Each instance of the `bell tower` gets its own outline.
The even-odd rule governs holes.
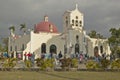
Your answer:
[[[78,10],[78,6],[76,3],[76,8],[74,10],[70,11],[69,10],[65,11],[64,15],[63,16],[63,22],[64,20],[63,24],[64,28],[64,31],[72,29],[73,30],[81,30],[82,32],[84,25],[84,17],[82,13]]]

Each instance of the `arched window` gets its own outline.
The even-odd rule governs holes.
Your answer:
[[[78,16],[76,16],[76,19],[78,19]]]
[[[78,20],[76,20],[76,26],[78,26]]]
[[[74,20],[72,20],[72,26],[74,26]]]
[[[100,53],[103,53],[103,46],[101,44],[100,49]]]
[[[52,44],[50,47],[50,53],[55,53],[56,54],[57,53],[57,49],[56,45]]]
[[[80,27],[82,27],[82,21],[79,22]]]
[[[94,56],[97,57],[99,56],[98,51],[98,46],[95,46],[94,51]]]
[[[76,42],[79,42],[79,37],[80,36],[76,35]]]
[[[79,53],[79,44],[77,42],[75,45],[75,54],[78,53]]]
[[[68,19],[67,15],[66,18],[67,19]]]
[[[46,53],[46,44],[44,43],[42,43],[41,48],[41,53]]]
[[[53,26],[51,25],[49,25],[49,28],[50,32],[53,32]]]

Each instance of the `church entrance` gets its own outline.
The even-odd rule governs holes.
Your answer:
[[[77,42],[75,45],[75,55],[77,52],[78,54],[80,50],[79,49],[79,44]]]
[[[44,43],[42,43],[41,48],[41,53],[46,53],[46,44]]]
[[[98,50],[98,46],[95,46],[94,51],[94,56],[97,57],[99,56]]]
[[[55,46],[54,44],[50,46],[50,53],[55,53],[56,55],[57,49],[56,44]]]

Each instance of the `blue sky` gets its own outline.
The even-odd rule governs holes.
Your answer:
[[[22,23],[26,23],[28,29],[29,28],[33,28],[34,26],[34,24],[36,24],[43,20],[43,16],[46,15],[48,15],[50,21],[56,25],[60,32],[62,32],[63,25],[62,22],[63,21],[62,18],[63,13],[67,10],[71,10],[75,9],[75,5],[77,2],[79,10],[84,14],[85,26],[86,31],[96,30],[97,31],[101,34],[105,36],[109,36],[109,29],[113,27],[115,28],[119,28],[120,26],[120,4],[119,6],[120,0],[0,0],[0,37],[3,36],[7,36],[9,35],[9,31],[8,28],[12,25],[14,25],[16,28],[16,33],[18,33],[19,25]]]

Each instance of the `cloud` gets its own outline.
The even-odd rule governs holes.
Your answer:
[[[50,16],[49,17],[49,20],[55,24],[58,27],[59,31],[62,31],[62,25],[63,27],[62,21],[62,17],[63,13],[67,10],[72,10],[75,8],[75,4],[77,3],[80,11],[81,12],[84,14],[85,20],[85,28],[87,31],[94,30],[94,29],[99,32],[106,36],[108,36],[109,32],[109,29],[114,26],[116,28],[120,27],[118,26],[120,21],[120,16],[119,18],[120,12],[120,4],[119,6],[120,0],[59,0],[61,1],[57,0],[0,0],[0,34],[5,35],[9,35],[8,28],[11,24],[15,25],[17,29],[19,28],[19,24],[24,23],[26,23],[28,27],[29,28],[33,28],[33,25],[43,20],[43,16],[46,15]]]

